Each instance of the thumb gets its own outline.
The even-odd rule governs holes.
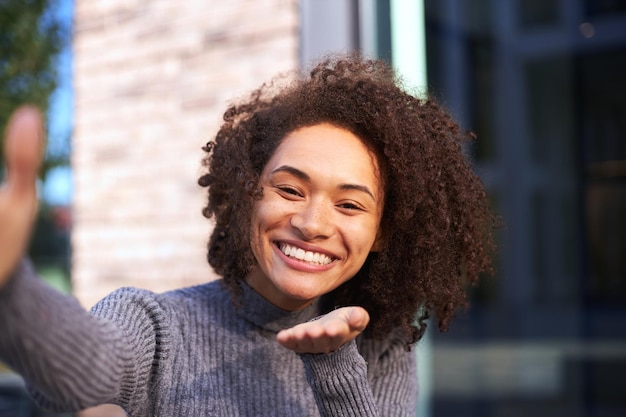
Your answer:
[[[368,312],[364,308],[360,307],[349,307],[346,313],[345,317],[347,323],[351,329],[356,331],[361,332],[366,328],[369,323],[370,318]]]
[[[42,157],[43,141],[43,125],[41,115],[38,110],[33,107],[21,107],[10,118],[6,130],[5,153],[7,172],[6,186],[0,188],[0,264],[0,288],[6,283],[10,273],[23,255],[26,248],[37,210],[36,180],[37,174]]]
[[[24,106],[17,109],[10,119],[6,129],[5,155],[7,170],[7,186],[11,188],[11,192],[20,194],[33,191],[43,154],[43,125],[41,113],[34,106]]]

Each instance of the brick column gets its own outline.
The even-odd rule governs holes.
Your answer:
[[[136,286],[158,291],[204,282],[216,277],[205,260],[205,248],[212,225],[201,214],[206,192],[196,184],[202,156],[201,146],[212,138],[229,101],[251,90],[278,73],[297,67],[298,41],[298,0],[173,1],[169,0],[75,0],[74,72],[75,108],[72,163],[75,180],[72,239],[73,257],[72,273],[74,293],[86,307],[120,286]],[[85,416],[115,415],[112,409],[105,407],[89,411]]]
[[[73,239],[73,282],[76,296],[87,306],[121,285],[134,285],[158,291],[208,280],[214,276],[205,260],[205,245],[212,225],[200,215],[206,193],[196,183],[200,169],[201,147],[215,133],[223,111],[229,101],[256,87],[279,72],[294,68],[297,64],[297,0],[172,1],[168,0],[78,0],[76,4],[74,51],[75,125],[72,162],[75,178]]]

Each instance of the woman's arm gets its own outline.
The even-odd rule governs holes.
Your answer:
[[[73,411],[111,400],[120,390],[125,359],[130,355],[118,328],[110,322],[91,316],[76,300],[49,287],[37,277],[29,263],[23,261],[0,294],[0,328],[2,332],[0,339],[0,359],[25,378],[35,399],[42,407],[59,411]]]
[[[312,388],[322,416],[357,416],[414,417],[416,412],[417,387],[415,354],[405,350],[403,343],[395,343],[381,350],[381,346],[388,343],[369,340],[361,344],[361,348],[365,347],[366,352],[358,352],[356,343],[353,341],[332,354],[301,354],[304,363],[308,381]]]
[[[416,354],[415,350],[407,351],[406,346],[406,340],[398,334],[394,334],[384,341],[369,339],[361,339],[358,344],[360,353],[366,360],[368,364],[368,379],[374,396],[378,405],[380,416],[406,416],[415,417],[416,413],[418,393],[417,366]]]
[[[45,286],[35,275],[29,263],[22,260],[30,236],[37,210],[36,178],[43,154],[44,142],[42,115],[36,108],[26,106],[20,108],[10,117],[5,134],[4,150],[7,179],[0,188],[0,358],[28,379],[37,391],[41,404],[69,409],[77,409],[91,404],[96,400],[112,398],[120,383],[120,366],[119,353],[126,347],[119,345],[119,336],[112,324],[91,317],[76,301]],[[91,365],[94,360],[98,363],[108,362],[110,372],[96,373]]]
[[[360,344],[361,353],[357,348],[355,339],[365,328],[369,321],[369,315],[362,307],[344,307],[335,310],[311,322],[303,323],[279,333],[277,339],[282,345],[299,353],[304,363],[307,379],[312,388],[321,416],[415,416],[417,392],[416,360],[414,354],[406,351],[404,339],[392,335],[384,341],[362,340]]]
[[[42,407],[58,411],[72,411],[107,402],[114,402],[130,410],[146,398],[156,365],[167,353],[167,319],[160,306],[149,292],[130,289],[121,290],[110,295],[95,307],[93,315],[83,309],[76,300],[47,286],[38,278],[29,262],[23,260],[37,210],[36,180],[44,148],[43,122],[40,112],[27,105],[18,109],[11,117],[7,126],[4,144],[7,178],[0,188],[0,359],[24,377],[34,398]]]
[[[35,400],[41,407],[56,411],[74,411],[105,403],[115,403],[128,410],[141,408],[147,397],[152,379],[167,355],[169,330],[167,316],[151,292],[129,288],[122,289],[112,293],[95,306],[92,313],[88,312],[73,298],[49,287],[38,278],[27,262],[22,262],[6,286],[0,292],[0,359],[24,377]]]

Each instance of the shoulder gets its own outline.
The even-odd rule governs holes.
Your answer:
[[[91,312],[97,316],[108,316],[122,314],[133,316],[140,314],[147,314],[154,321],[165,320],[164,314],[171,316],[186,309],[195,304],[205,304],[230,297],[220,280],[216,280],[200,285],[176,289],[162,293],[158,293],[144,289],[132,287],[123,287],[109,294],[95,305]]]
[[[406,341],[399,328],[381,339],[373,338],[362,336],[357,339],[357,343],[359,351],[372,369],[387,364],[397,362],[403,362],[411,365],[415,360],[415,351],[407,349]]]
[[[203,285],[193,287],[177,289],[163,293],[158,293],[144,289],[129,287],[123,287],[109,294],[95,305],[91,310],[92,315],[114,324],[116,328],[120,329],[131,338],[141,351],[154,348],[156,358],[162,360],[166,358],[171,345],[180,339],[180,333],[185,331],[198,315],[205,317],[206,310],[202,310],[200,306],[217,305],[213,300],[225,298],[226,292],[218,282],[210,282]]]
[[[172,302],[179,302],[185,300],[189,301],[202,300],[211,300],[225,298],[229,298],[229,293],[221,279],[217,279],[200,285],[180,288],[159,294],[159,298]]]

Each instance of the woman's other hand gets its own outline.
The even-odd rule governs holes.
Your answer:
[[[43,154],[44,140],[42,116],[36,108],[29,106],[23,106],[16,110],[10,118],[5,132],[4,151],[5,158],[6,178],[0,189],[0,288],[4,286],[11,273],[23,256],[27,246],[37,211],[38,204],[36,186],[36,180]]]
[[[327,353],[335,351],[345,344],[356,338],[366,327],[369,322],[369,315],[366,310],[361,307],[341,307],[313,321],[307,322],[279,332],[277,336],[277,340],[281,345],[298,353]]]

